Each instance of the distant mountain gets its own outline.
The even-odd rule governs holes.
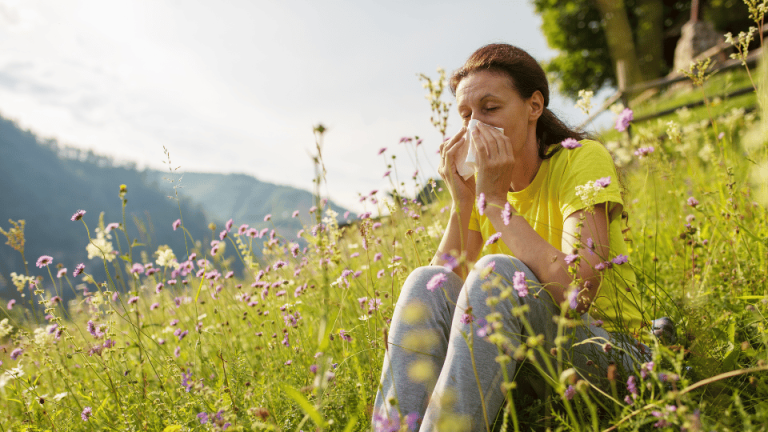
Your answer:
[[[202,206],[207,218],[221,225],[231,218],[237,226],[244,224],[260,229],[266,227],[272,228],[273,223],[278,232],[290,239],[295,238],[295,233],[302,228],[302,221],[306,224],[314,224],[315,217],[307,212],[314,204],[314,194],[292,187],[263,182],[249,175],[237,174],[184,173],[180,183],[179,194]],[[339,214],[338,219],[343,220],[345,209],[331,202],[330,207]],[[154,180],[161,183],[167,172],[156,171]],[[269,214],[273,215],[271,222],[265,222],[264,217]],[[299,218],[292,218],[294,210],[299,210],[300,214]]]
[[[87,260],[85,247],[89,240],[81,222],[73,222],[69,219],[78,208],[86,210],[85,220],[93,237],[100,211],[105,213],[105,223],[122,222],[121,204],[118,194],[121,183],[128,186],[126,218],[130,238],[145,244],[134,256],[136,260],[143,249],[150,257],[159,245],[168,244],[182,260],[186,256],[184,239],[181,231],[173,231],[171,224],[180,217],[178,203],[167,196],[173,195],[173,185],[164,179],[170,173],[154,170],[137,170],[134,164],[117,165],[110,157],[100,156],[91,151],[62,146],[55,140],[44,140],[27,130],[23,130],[14,122],[0,116],[0,228],[10,229],[9,219],[26,219],[25,239],[25,253],[31,275],[48,275],[46,271],[35,267],[36,259],[42,255],[52,255],[54,264],[62,263],[71,272],[78,263],[85,262],[87,270],[99,280],[104,279],[103,266],[99,260]],[[308,209],[313,205],[313,194],[295,188],[262,182],[250,176],[239,174],[215,174],[183,173],[179,191],[185,226],[196,240],[210,239],[209,222],[215,222],[221,230],[225,221],[232,217],[238,226],[244,223],[257,228],[275,226],[282,235],[292,240],[302,223],[290,215],[295,210],[300,210],[302,220],[309,225]],[[10,272],[24,273],[24,268],[20,255],[5,243],[5,237],[0,234],[0,298],[19,297],[10,282]],[[332,208],[341,214],[346,211],[333,203]],[[272,214],[272,222],[264,222],[265,214]],[[120,239],[124,251],[127,245],[124,237]]]

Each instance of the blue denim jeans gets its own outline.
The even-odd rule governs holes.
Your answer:
[[[489,255],[480,259],[465,281],[452,272],[440,266],[421,267],[413,271],[404,282],[391,322],[379,389],[374,406],[374,427],[389,423],[393,426],[404,415],[415,430],[427,431],[458,430],[486,431],[487,425],[493,424],[505,400],[502,365],[495,360],[500,353],[497,345],[478,335],[479,325],[490,312],[501,313],[502,332],[510,342],[506,350],[513,350],[531,336],[543,335],[546,354],[555,346],[558,329],[556,318],[561,311],[527,266],[515,258],[505,255]],[[604,384],[609,362],[630,371],[640,354],[633,338],[618,338],[595,325],[592,318],[585,313],[580,324],[567,330],[568,340],[562,344],[565,361],[576,370],[580,377],[594,383]],[[530,292],[521,298],[515,291],[492,308],[485,301],[490,296],[499,296],[500,289],[484,290],[481,285],[498,274],[510,285],[515,272],[524,272]],[[512,357],[505,367],[510,380],[527,379],[539,397],[543,397],[546,386],[546,379],[536,372],[525,377],[514,376],[519,362]],[[513,307],[528,305],[525,317],[535,334],[529,334],[520,318],[513,315]],[[426,286],[437,274],[444,274],[445,280],[440,288],[430,291]],[[494,274],[481,280],[480,270],[492,263],[495,267]],[[476,322],[468,322],[465,315],[470,307]],[[608,341],[613,347],[607,354],[603,349]],[[537,353],[535,363],[542,365],[542,356]],[[547,354],[548,359],[556,365],[557,358]],[[416,424],[415,419],[421,419],[420,428]]]

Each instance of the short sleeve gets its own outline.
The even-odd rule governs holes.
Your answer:
[[[559,206],[564,219],[575,212],[596,204],[605,203],[613,203],[619,205],[608,205],[609,213],[613,213],[616,209],[623,207],[620,184],[614,163],[607,149],[598,142],[589,140],[582,140],[582,147],[571,150],[560,150],[568,152],[560,183],[560,189]],[[598,180],[605,182],[607,177],[609,184],[604,187],[594,184]]]

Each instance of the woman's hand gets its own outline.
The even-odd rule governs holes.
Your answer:
[[[470,176],[466,181],[458,172],[456,166],[457,157],[462,154],[461,147],[469,144],[465,142],[466,127],[462,127],[460,131],[449,140],[440,145],[440,152],[441,160],[438,172],[445,182],[453,201],[453,205],[460,208],[473,205],[475,197],[475,183],[474,176]]]
[[[479,123],[473,134],[473,138],[477,151],[478,172],[476,190],[476,194],[484,193],[486,198],[489,202],[506,202],[509,188],[513,178],[513,172],[515,164],[515,160],[510,139],[494,127]]]

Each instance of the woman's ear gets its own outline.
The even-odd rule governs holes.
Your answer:
[[[537,89],[531,96],[528,101],[529,107],[529,122],[537,121],[542,114],[545,107],[544,104],[544,99],[542,93]]]

